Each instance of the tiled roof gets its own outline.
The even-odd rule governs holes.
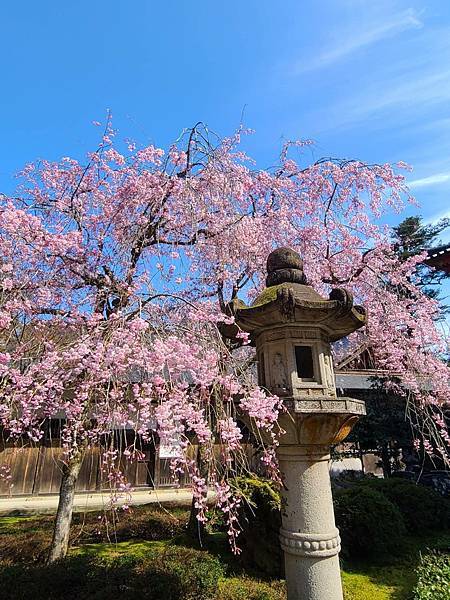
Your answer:
[[[430,258],[437,258],[443,255],[448,254],[450,255],[450,244],[446,244],[444,245],[430,249],[427,251]]]
[[[450,273],[450,244],[449,243],[433,248],[427,250],[428,256],[424,262],[428,265],[438,270]]]

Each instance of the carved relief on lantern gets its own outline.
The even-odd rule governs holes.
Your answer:
[[[259,384],[265,387],[273,393],[279,396],[288,396],[292,394],[292,387],[289,369],[286,359],[286,349],[285,344],[275,343],[277,344],[265,344],[259,349],[258,356],[258,380]]]
[[[276,351],[272,352],[271,369],[271,388],[274,393],[280,396],[288,395],[291,391],[284,353],[283,349],[280,348]]]

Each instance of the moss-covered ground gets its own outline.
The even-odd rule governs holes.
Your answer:
[[[78,515],[73,526],[72,545],[69,553],[73,558],[97,555],[107,561],[123,555],[140,558],[156,556],[170,546],[187,547],[195,545],[184,533],[188,515],[187,509],[176,509],[170,510],[142,508],[134,510],[132,515],[120,515],[114,527],[100,514]],[[434,537],[411,538],[408,551],[390,564],[344,564],[342,574],[346,600],[410,600],[415,580],[414,570],[419,553],[429,546],[434,547],[450,545],[450,538],[446,536]],[[217,556],[224,568],[224,575],[220,578],[217,600],[285,600],[284,581],[265,579],[261,574],[244,569],[229,551],[224,533],[212,533],[205,538],[204,548],[210,555]],[[44,560],[51,534],[52,517],[0,517],[0,564],[38,564]]]

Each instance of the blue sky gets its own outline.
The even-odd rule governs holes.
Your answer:
[[[450,2],[443,0],[290,0],[283,2],[260,0],[197,1],[99,0],[69,2],[18,0],[3,0],[0,9],[1,43],[1,68],[0,119],[3,144],[0,165],[0,191],[9,192],[14,186],[12,175],[27,162],[39,157],[54,159],[68,155],[80,157],[96,143],[99,130],[91,125],[93,120],[103,120],[108,107],[121,133],[142,143],[170,144],[184,128],[201,119],[222,136],[233,132],[244,114],[244,123],[257,132],[245,143],[261,167],[272,165],[284,139],[313,138],[316,142],[311,158],[327,155],[351,157],[380,163],[404,160],[415,166],[409,180],[427,221],[450,213]]]

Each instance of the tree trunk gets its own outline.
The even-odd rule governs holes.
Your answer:
[[[84,455],[84,451],[79,451],[63,468],[62,477],[59,495],[59,501],[54,528],[53,537],[47,562],[50,564],[65,557],[67,553],[69,541],[70,527],[72,519],[73,505],[76,483],[80,470]]]
[[[381,457],[383,473],[384,478],[389,478],[392,473],[392,468],[389,447],[387,443],[384,443],[381,448]]]

